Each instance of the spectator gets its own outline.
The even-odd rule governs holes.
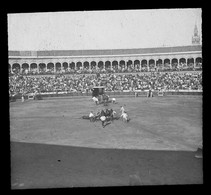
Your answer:
[[[91,111],[89,115],[90,121],[90,122],[94,122],[94,115],[92,111]]]
[[[126,90],[130,91],[139,90],[149,90],[151,85],[154,90],[202,90],[202,72],[153,72],[154,73],[130,74],[107,74],[105,73],[98,76],[95,74],[74,74],[68,75],[64,74],[50,75],[34,75],[32,76],[28,75],[24,76],[19,73],[14,73],[9,75],[9,89],[10,93],[14,94],[19,93],[34,93],[35,91],[44,92],[67,92],[79,92],[84,93],[91,92],[92,86],[105,86],[105,91],[122,91]]]

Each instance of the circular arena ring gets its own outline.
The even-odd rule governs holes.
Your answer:
[[[120,115],[120,107],[123,106],[131,119],[127,124],[120,119],[113,121],[103,129],[100,121],[90,122],[87,117],[92,110],[95,113],[105,108],[103,104],[96,105],[91,99],[91,96],[72,96],[42,97],[43,101],[35,100],[31,100],[10,102],[10,129],[11,151],[11,165],[12,169],[11,184],[13,189],[43,188],[62,187],[116,186],[184,184],[203,184],[202,161],[194,157],[197,149],[202,142],[202,95],[173,95],[155,96],[148,98],[145,93],[143,96],[125,95],[115,95],[117,102],[116,104],[110,103],[106,107],[114,110]]]
[[[30,100],[24,102],[18,101],[10,103],[10,119],[11,123],[10,130],[11,140],[25,142],[65,145],[81,146],[97,148],[113,148],[136,149],[169,150],[182,150],[195,151],[202,140],[202,92],[164,92],[164,96],[153,95],[153,99],[146,96],[147,92],[140,92],[136,97],[134,92],[125,92],[107,93],[111,98],[115,97],[118,103],[115,104],[109,103],[107,108],[111,108],[116,111],[119,116],[121,115],[120,106],[124,106],[131,119],[130,123],[125,123],[121,120],[116,120],[104,128],[102,128],[100,121],[92,123],[88,120],[83,120],[81,116],[88,116],[91,110],[95,113],[105,107],[103,104],[97,105],[91,100],[91,94],[42,94],[42,101]]]

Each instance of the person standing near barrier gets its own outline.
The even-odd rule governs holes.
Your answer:
[[[90,121],[90,122],[94,122],[94,115],[92,111],[91,111],[89,115]]]
[[[21,99],[23,103],[25,99],[24,100],[24,96],[23,93]]]
[[[125,110],[123,106],[121,106],[120,109],[121,115],[120,113],[120,117],[123,121],[123,116],[125,112]]]
[[[116,110],[115,112],[112,108],[111,110],[112,110],[111,116],[112,122],[116,116]]]
[[[135,98],[138,97],[138,93],[136,91],[135,94]]]
[[[113,120],[113,109],[111,108],[109,112],[110,112],[109,115],[112,122]]]
[[[101,112],[101,116],[105,116],[105,112],[102,108]]]
[[[115,104],[116,102],[116,98],[112,98],[112,103]]]
[[[147,92],[147,97],[153,97],[152,88],[150,86],[148,93]]]
[[[124,111],[125,113],[125,110],[123,106],[120,107],[121,115]]]
[[[127,112],[123,112],[121,116],[124,123],[125,122],[129,122],[129,118]]]
[[[101,116],[100,119],[102,123],[102,126],[104,129],[105,125],[106,117],[105,116]]]
[[[109,109],[106,109],[105,114],[106,118],[107,117],[111,114],[110,113]]]
[[[100,119],[101,113],[100,111],[97,111],[95,116],[94,119],[96,120]]]
[[[98,99],[98,98],[94,97],[92,98],[93,100],[96,104],[97,106],[99,102]]]

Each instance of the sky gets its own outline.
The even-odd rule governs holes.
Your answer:
[[[202,35],[201,28],[202,22],[202,9],[150,9],[148,10],[129,10],[83,11],[61,12],[46,12],[9,14],[7,15],[8,37],[8,46],[9,50],[65,50],[101,49],[115,49],[138,48],[144,48],[168,46],[175,46],[192,45],[191,40],[194,30],[195,23],[197,26],[201,37]]]

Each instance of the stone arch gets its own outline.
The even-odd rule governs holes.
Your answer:
[[[82,61],[81,63],[80,61],[76,63],[76,69],[79,70],[82,68]]]
[[[103,69],[103,61],[99,61],[98,63],[98,67],[99,69]]]
[[[134,60],[134,65],[137,64],[135,65],[140,64],[140,60]]]
[[[29,69],[29,64],[27,63],[23,63],[22,65],[22,69]]]
[[[126,64],[126,68],[129,69],[127,68],[132,68],[132,64],[133,64],[132,60],[128,60]]]
[[[63,62],[62,65],[63,69],[66,70],[68,69],[68,63],[67,62]]]
[[[184,58],[180,58],[179,61],[179,68],[183,68],[182,69],[187,67],[187,60]]]
[[[168,58],[164,59],[164,65],[170,64],[170,60],[171,59]]]
[[[30,65],[30,69],[37,69],[38,67],[39,66],[35,63],[31,63]]]
[[[39,63],[39,65],[38,66],[40,71],[45,71],[46,69],[46,64],[44,63]]]
[[[147,61],[148,60],[145,59],[141,60],[141,66],[144,67],[142,68],[147,67]]]
[[[147,60],[146,59],[142,59],[141,62],[141,71],[145,71],[143,72],[148,71],[147,62]]]
[[[54,64],[51,62],[50,61],[47,65],[47,70],[49,71],[53,71],[54,69]]]
[[[21,67],[19,63],[14,63],[12,66],[13,69],[20,69]]]
[[[114,60],[113,62],[112,60],[112,65],[113,69],[118,69],[118,61]]]
[[[110,61],[106,61],[105,64],[105,69],[111,69],[111,62]]]
[[[162,66],[163,60],[159,58],[159,59],[156,60],[156,65],[157,67]]]
[[[169,58],[165,58],[163,61],[163,69],[166,70],[170,70],[171,68],[171,60]]]
[[[150,59],[149,62],[149,66],[150,68],[154,68],[155,66],[155,60],[154,59]]]
[[[195,66],[198,67],[202,67],[202,58],[201,57],[197,57],[195,60]]]
[[[172,69],[177,69],[178,65],[178,59],[177,58],[173,58],[171,61]]]
[[[121,69],[124,68],[125,68],[125,61],[123,60],[122,59],[119,63],[119,65]]]
[[[91,61],[90,65],[91,63],[91,69],[95,69],[97,66],[97,65],[96,61]]]
[[[61,70],[61,63],[60,62],[56,62],[55,64],[55,68],[56,72]]]
[[[72,62],[69,64],[70,68],[70,69],[75,70],[76,69],[76,65],[75,62]]]
[[[180,58],[179,60],[179,64],[185,64],[186,63],[186,59],[184,58]]]
[[[178,63],[178,59],[177,58],[173,58],[171,61],[172,64],[177,63]]]
[[[155,64],[155,60],[154,59],[150,59],[148,63],[149,64],[149,68],[151,71],[155,71],[155,67],[156,69],[155,65],[156,66]]]
[[[192,58],[188,58],[187,61],[187,65],[188,67],[193,68],[194,66],[194,58],[190,57]]]
[[[155,63],[156,63],[156,66],[158,70],[162,70],[163,68],[163,60],[159,58],[160,59],[157,59]]]
[[[27,63],[23,63],[22,66],[22,73],[28,73],[29,69],[29,64]]]
[[[12,70],[15,74],[16,73],[20,72],[21,66],[19,63],[14,63],[12,66]]]
[[[134,68],[136,69],[140,69],[140,60],[134,60]]]
[[[149,61],[149,65],[154,65],[155,64],[155,60],[154,59],[150,59]]]
[[[87,61],[86,60],[83,64],[84,69],[89,69],[89,62]]]

